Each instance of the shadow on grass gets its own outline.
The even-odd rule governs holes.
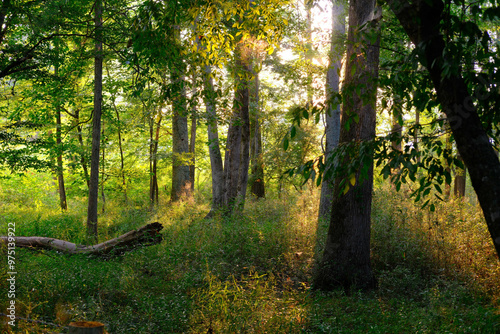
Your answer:
[[[163,207],[152,213],[136,209],[118,210],[104,220],[102,235],[112,237],[122,233],[121,220],[130,222],[129,230],[157,220],[164,225],[162,244],[143,248],[106,261],[80,256],[69,256],[52,253],[36,253],[20,250],[18,257],[18,315],[65,325],[72,320],[94,320],[105,322],[108,333],[245,333],[494,333],[498,330],[499,318],[494,307],[464,282],[444,276],[433,254],[424,249],[419,235],[396,219],[395,212],[385,201],[374,204],[373,263],[380,282],[380,291],[349,296],[340,291],[327,293],[313,292],[309,289],[310,276],[318,243],[316,216],[317,198],[308,194],[298,198],[249,202],[243,215],[227,219],[219,217],[208,220],[203,219],[209,208],[185,204]],[[82,220],[77,218],[64,220],[67,230],[82,228]],[[43,231],[59,218],[47,216],[39,228]],[[29,333],[42,333],[43,329],[29,324]],[[0,287],[4,292],[6,281],[2,272]],[[63,223],[53,233],[64,235]],[[3,307],[7,301],[4,293],[0,298],[0,303]]]

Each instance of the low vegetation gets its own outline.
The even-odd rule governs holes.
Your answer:
[[[372,249],[373,265],[379,281],[379,290],[370,293],[316,292],[309,285],[316,257],[322,247],[328,223],[317,223],[318,189],[310,188],[299,194],[259,201],[248,201],[244,214],[230,219],[217,217],[206,221],[207,206],[191,203],[173,206],[162,202],[157,210],[151,211],[140,205],[124,205],[116,200],[107,201],[107,210],[100,218],[100,239],[111,238],[155,220],[164,225],[164,240],[160,245],[145,247],[118,257],[106,260],[93,257],[18,249],[16,263],[17,315],[27,320],[17,319],[17,333],[63,333],[68,322],[76,320],[95,320],[104,322],[109,333],[210,333],[294,333],[497,333],[500,329],[498,309],[500,302],[500,266],[478,207],[468,201],[450,201],[437,206],[435,213],[424,210],[389,187],[380,187],[375,193],[373,216]],[[16,222],[16,234],[48,236],[85,244],[85,199],[71,201],[72,214],[49,209],[55,203],[45,203],[51,196],[37,197],[36,193],[46,190],[32,187],[28,198],[25,206],[13,193],[3,192],[1,204],[1,234],[5,234],[5,222]],[[6,292],[6,270],[0,272],[0,288]],[[6,294],[1,293],[0,300],[2,310],[7,306]],[[6,323],[1,331],[9,332]]]

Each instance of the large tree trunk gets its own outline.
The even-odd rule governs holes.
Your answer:
[[[186,111],[187,105],[184,83],[185,84],[184,76],[176,74],[172,76],[176,92],[173,98],[173,110],[172,127],[173,149],[172,180],[171,202],[188,199],[191,195],[191,188],[189,174],[189,162],[187,162],[187,156],[189,152],[189,141],[187,121]]]
[[[249,108],[250,120],[250,138],[251,136],[250,145],[251,167],[251,175],[250,179],[251,185],[251,193],[258,198],[265,198],[264,170],[263,166],[264,164],[262,154],[262,137],[260,123],[259,86],[259,79],[258,72],[253,71],[254,78],[253,79],[253,85],[250,86]]]
[[[331,44],[329,65],[327,74],[326,91],[328,111],[325,117],[326,121],[325,132],[326,142],[324,155],[326,163],[325,174],[327,173],[330,167],[328,163],[334,150],[338,145],[340,133],[340,105],[338,100],[333,97],[339,92],[340,84],[339,74],[342,66],[341,62],[344,53],[343,42],[343,36],[345,33],[345,12],[344,5],[342,0],[336,0],[333,5],[332,12],[332,27]],[[325,221],[329,221],[332,206],[334,182],[334,180],[323,179],[321,191],[319,211],[319,218]]]
[[[389,5],[413,43],[420,49],[422,57],[418,57],[423,65],[428,69],[440,103],[448,119],[459,152],[469,171],[471,182],[479,200],[489,231],[498,255],[500,255],[500,162],[482,125],[472,98],[462,77],[459,69],[447,75],[443,75],[443,68],[445,64],[453,64],[453,60],[444,57],[445,42],[440,30],[440,26],[444,5],[440,0],[425,1],[421,0],[416,0],[411,3],[401,0],[390,0]]]
[[[97,223],[98,221],[98,199],[99,177],[99,162],[100,146],[101,124],[102,89],[102,66],[103,60],[102,45],[102,0],[96,0],[95,7],[95,23],[96,31],[95,54],[94,79],[94,101],[93,124],[92,140],[91,163],[91,169],[89,187],[88,209],[87,216],[87,233],[90,238],[97,241],[98,237]]]
[[[338,287],[344,287],[348,293],[351,287],[363,289],[371,289],[376,287],[377,283],[372,271],[370,260],[370,228],[373,179],[373,163],[369,168],[366,178],[360,183],[360,171],[357,172],[355,183],[344,195],[340,193],[340,179],[335,181],[334,196],[330,224],[322,260],[317,270],[314,283],[315,288],[329,290]],[[341,130],[339,143],[346,145],[350,145],[370,140],[375,137],[376,114],[375,110],[379,52],[378,43],[372,44],[365,34],[367,30],[376,29],[378,19],[374,19],[374,15],[379,13],[375,6],[375,0],[350,1],[346,76],[343,91],[344,95]],[[351,121],[354,114],[359,118],[359,122]],[[361,85],[360,95],[356,92]],[[350,127],[345,126],[350,120]]]
[[[188,157],[189,151],[189,137],[187,121],[187,105],[186,86],[183,59],[178,59],[171,70],[171,76],[173,96],[172,95],[173,105],[172,132],[173,144],[172,179],[171,201],[174,202],[181,200],[186,200],[192,196],[189,174],[190,174],[189,161]],[[175,27],[176,38],[180,41],[180,27]]]
[[[229,216],[234,211],[239,212],[243,211],[248,181],[249,157],[250,135],[249,112],[249,79],[252,75],[248,63],[248,59],[244,54],[245,45],[239,45],[235,53],[235,95],[233,109],[233,117],[228,132],[224,172],[226,179],[226,190],[225,203]]]
[[[157,244],[162,241],[162,235],[159,233],[163,227],[160,223],[155,222],[138,229],[126,233],[116,238],[95,245],[89,246],[79,245],[66,241],[52,238],[35,236],[31,237],[14,237],[0,236],[0,244],[7,245],[14,242],[16,247],[43,249],[55,250],[70,254],[87,254],[103,256],[104,255],[117,255],[133,249],[147,245]]]

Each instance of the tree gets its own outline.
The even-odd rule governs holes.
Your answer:
[[[249,181],[251,184],[251,193],[258,198],[265,198],[264,168],[264,164],[262,150],[262,139],[260,111],[259,92],[260,85],[259,74],[255,69],[255,64],[252,71],[253,79],[249,89],[250,99],[249,103],[250,123],[250,139],[251,175]],[[260,62],[257,58],[255,60]]]
[[[373,157],[365,153],[364,163],[348,176],[349,183],[346,184],[345,179],[336,179],[335,184],[330,224],[322,259],[315,275],[314,286],[319,289],[329,290],[338,287],[344,287],[348,293],[351,288],[371,289],[376,287],[377,283],[371,268],[370,257],[370,229],[373,180]],[[347,44],[347,52],[346,77],[342,91],[343,97],[342,119],[339,145],[348,146],[347,154],[339,157],[339,164],[349,164],[351,159],[357,159],[357,155],[362,155],[360,143],[372,140],[375,136],[376,115],[375,111],[379,53],[378,21],[380,13],[373,0],[350,1],[349,12],[349,26]]]
[[[472,184],[477,195],[496,251],[500,256],[500,162],[479,117],[478,107],[485,102],[473,98],[464,79],[460,64],[465,50],[457,47],[458,43],[450,43],[446,40],[444,30],[449,27],[440,23],[445,21],[445,6],[441,0],[424,1],[418,0],[411,3],[401,0],[392,0],[387,2],[416,48],[420,62],[428,71],[437,94],[437,97],[443,111],[446,115],[459,153],[469,171]],[[460,25],[463,33],[468,35],[474,42],[483,36],[477,25]],[[466,27],[473,33],[467,33]],[[492,117],[494,113],[483,117]],[[480,7],[475,8],[480,11]]]
[[[345,26],[344,5],[342,0],[338,0],[333,3],[332,12],[332,24],[331,45],[329,57],[329,64],[327,74],[326,90],[327,102],[327,111],[325,117],[326,122],[325,129],[326,144],[324,152],[325,158],[325,162],[331,161],[331,154],[338,144],[340,132],[340,102],[337,97],[339,93],[340,83],[341,62],[344,53],[343,42],[345,31]],[[321,191],[319,210],[319,218],[326,221],[330,218],[333,196],[333,184],[332,180],[323,180]],[[329,165],[325,170],[325,174],[328,174]]]
[[[97,225],[98,219],[98,200],[99,178],[99,158],[100,152],[101,130],[102,91],[102,76],[103,54],[102,30],[103,26],[102,17],[102,0],[96,0],[94,9],[95,13],[95,32],[96,36],[95,41],[94,85],[94,101],[92,141],[90,181],[89,186],[88,208],[87,215],[87,233],[89,237],[97,241],[98,235]]]
[[[172,127],[173,149],[172,174],[172,187],[171,198],[172,202],[186,199],[192,196],[190,180],[190,163],[187,158],[189,151],[189,136],[187,122],[187,101],[185,83],[182,60],[179,59],[177,67],[172,69],[171,78],[173,90],[173,110]]]

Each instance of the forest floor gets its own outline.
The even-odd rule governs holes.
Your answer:
[[[230,219],[218,217],[209,220],[203,219],[210,207],[197,204],[163,205],[152,211],[140,206],[109,201],[99,221],[100,242],[157,220],[164,225],[162,244],[142,248],[108,260],[80,255],[66,255],[51,251],[16,250],[16,315],[31,321],[18,319],[12,333],[62,333],[70,321],[91,320],[104,322],[109,333],[472,333],[498,333],[500,329],[500,266],[478,207],[463,201],[451,201],[438,206],[436,212],[431,212],[387,187],[376,191],[373,205],[372,264],[380,285],[377,291],[347,295],[343,291],[325,292],[313,291],[310,285],[314,264],[322,248],[328,224],[317,220],[318,197],[316,189],[299,194],[257,201],[249,200],[243,215]],[[54,237],[85,244],[85,200],[70,200],[70,212],[62,213],[32,199],[31,203],[7,198],[10,194],[4,193],[0,205],[0,235],[7,234],[7,222],[16,222],[16,235]],[[8,305],[6,259],[0,274],[0,306],[3,313]],[[3,317],[0,329],[3,333],[11,333]]]

